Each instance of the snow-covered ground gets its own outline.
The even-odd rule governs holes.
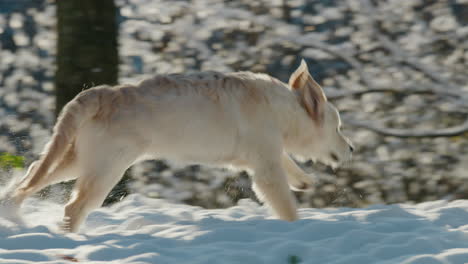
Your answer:
[[[0,263],[67,263],[71,262],[90,263],[260,263],[344,263],[348,264],[383,263],[393,264],[398,263],[430,264],[437,263],[468,263],[468,200],[430,202],[414,205],[396,205],[374,206],[362,209],[339,208],[335,209],[300,209],[301,220],[291,223],[273,219],[266,208],[260,206],[250,200],[241,200],[237,206],[226,209],[208,210],[186,205],[170,203],[164,200],[147,198],[138,194],[133,194],[111,207],[104,207],[92,213],[79,233],[65,235],[57,231],[57,224],[60,220],[63,207],[56,203],[30,199],[21,210],[25,224],[20,225],[0,217]]]

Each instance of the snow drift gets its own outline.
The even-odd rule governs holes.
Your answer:
[[[468,263],[468,200],[430,202],[414,205],[397,205],[373,206],[363,209],[340,208],[336,209],[300,209],[301,220],[291,223],[273,219],[266,209],[249,200],[241,200],[238,206],[225,209],[208,210],[191,206],[171,203],[134,194],[111,207],[104,207],[92,213],[78,234],[63,234],[58,231],[57,224],[61,218],[64,206],[56,203],[31,199],[21,208],[24,224],[18,224],[0,216],[0,263],[67,263],[71,262],[94,263],[284,263],[361,263],[411,263],[415,264],[450,263]]]

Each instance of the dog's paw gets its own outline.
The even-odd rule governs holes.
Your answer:
[[[299,177],[289,178],[289,181],[290,189],[294,191],[303,192],[308,191],[312,189],[315,182],[315,177],[311,175],[304,175],[303,177],[297,178]]]
[[[72,231],[71,228],[71,219],[68,217],[64,217],[62,221],[59,225],[59,230],[64,233],[70,233]]]
[[[290,185],[290,188],[294,191],[302,192],[307,191],[311,189],[311,185],[310,185],[306,183],[303,183],[299,186]]]
[[[5,197],[7,198],[0,199],[0,213],[1,217],[18,222],[20,218],[19,211],[19,205],[11,198],[9,197]]]

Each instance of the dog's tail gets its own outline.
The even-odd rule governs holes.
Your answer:
[[[73,144],[76,137],[77,131],[85,122],[89,120],[98,113],[101,99],[104,90],[109,90],[108,86],[103,86],[83,91],[78,95],[64,107],[53,130],[52,138],[46,146],[39,160],[33,163],[24,177],[20,182],[13,196],[18,198],[18,203],[21,203],[25,196],[29,195],[29,189],[33,188],[43,181],[47,181],[47,176],[52,168],[56,167],[62,160],[67,151]]]

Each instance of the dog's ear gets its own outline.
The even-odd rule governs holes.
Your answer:
[[[290,88],[296,93],[301,104],[305,109],[311,118],[316,121],[320,123],[322,121],[324,112],[324,106],[327,99],[321,87],[313,78],[310,74],[306,63],[303,59],[300,65],[296,71],[290,76],[289,83]]]

